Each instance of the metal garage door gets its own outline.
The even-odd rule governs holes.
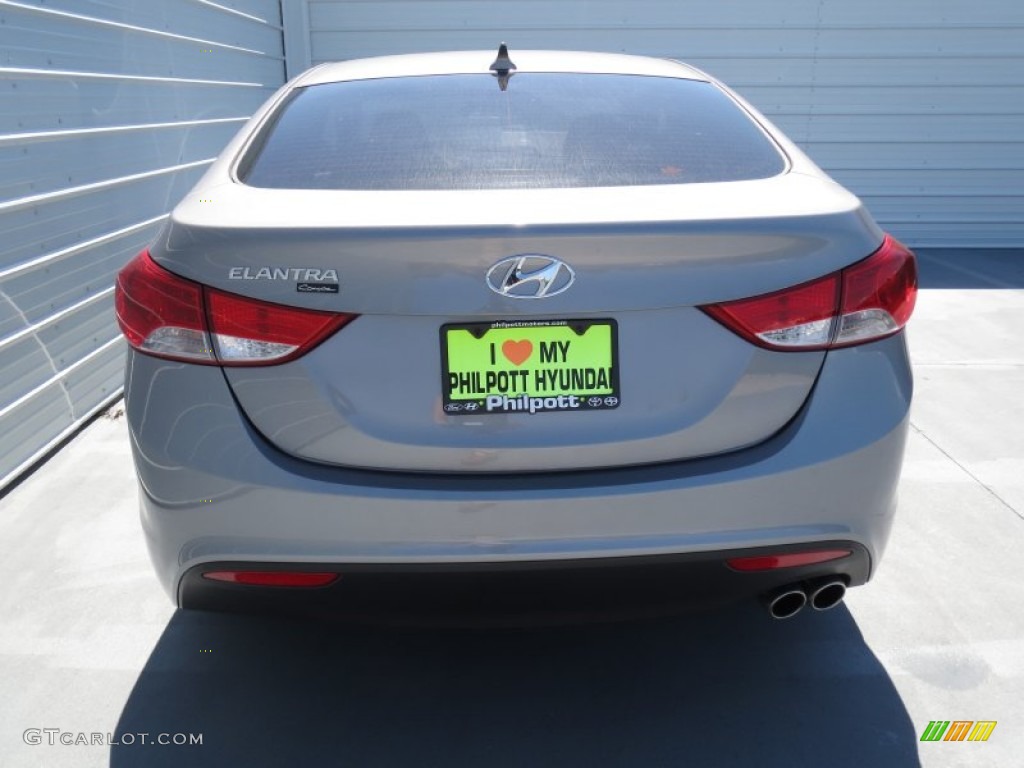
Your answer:
[[[297,46],[308,40],[308,51],[289,50],[289,58],[318,62],[398,52],[495,47],[503,38],[514,49],[528,47],[618,51],[685,59],[734,85],[809,152],[818,163],[860,195],[883,224],[910,244],[950,246],[1024,246],[1024,8],[1022,0],[725,0],[715,3],[692,0],[520,0],[500,3],[477,0],[307,0],[293,0],[292,27],[309,24],[305,34],[294,34]]]
[[[115,272],[152,238],[167,211],[198,177],[244,120],[284,81],[284,65],[279,0],[0,0],[0,488],[119,392],[122,383],[124,349],[113,320],[112,281]]]

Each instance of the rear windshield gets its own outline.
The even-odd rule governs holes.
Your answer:
[[[477,74],[391,78],[323,84],[298,89],[267,124],[238,169],[242,181],[254,187],[365,190],[461,190],[612,186],[715,182],[766,178],[783,172],[785,158],[745,111],[711,83],[664,77],[592,74],[515,73],[504,92],[493,75]]]

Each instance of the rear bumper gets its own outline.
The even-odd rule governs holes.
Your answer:
[[[835,576],[847,583],[860,584],[867,581],[871,560],[865,547],[850,541],[827,542],[828,547],[851,550],[849,557],[816,565],[752,573],[734,571],[725,565],[727,558],[776,553],[772,548],[617,558],[499,562],[390,564],[348,563],[341,566],[303,563],[210,562],[190,568],[179,583],[178,604],[187,609],[248,612],[265,612],[357,618],[392,618],[430,622],[440,620],[502,621],[512,617],[573,617],[642,614],[683,606],[691,607],[719,603],[764,593],[796,583],[811,584]],[[207,579],[202,574],[223,570],[324,571],[338,573],[337,581],[325,587],[254,587]],[[817,545],[787,546],[785,552],[821,547]]]
[[[883,550],[891,525],[907,427],[912,385],[903,334],[884,341],[829,353],[813,394],[796,419],[771,439],[750,449],[712,458],[629,468],[539,475],[464,476],[387,473],[320,466],[288,457],[267,444],[241,416],[219,369],[166,362],[129,352],[126,394],[128,418],[140,483],[143,527],[160,580],[174,598],[192,605],[191,569],[213,563],[270,563],[387,566],[560,562],[685,555],[722,561],[722,552],[844,540],[864,548],[867,567],[848,576],[852,586],[866,581]],[[749,593],[762,587],[748,578]]]

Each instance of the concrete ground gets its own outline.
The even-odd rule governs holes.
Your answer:
[[[1024,252],[935,251],[922,255],[922,293],[909,333],[917,387],[899,514],[888,553],[877,577],[835,610],[774,623],[753,603],[680,617],[615,624],[519,630],[382,629],[277,619],[190,614],[174,611],[151,572],[137,520],[134,480],[123,416],[102,417],[0,501],[0,766],[347,766],[872,766],[1021,766],[1024,737]],[[919,742],[931,720],[997,720],[989,742]],[[202,746],[150,745],[163,734],[200,735]]]

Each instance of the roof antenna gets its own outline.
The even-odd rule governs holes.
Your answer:
[[[508,48],[505,42],[502,42],[499,47],[497,57],[488,69],[496,73],[501,91],[506,91],[508,86],[509,79],[513,71],[517,69],[515,65],[509,57]]]

